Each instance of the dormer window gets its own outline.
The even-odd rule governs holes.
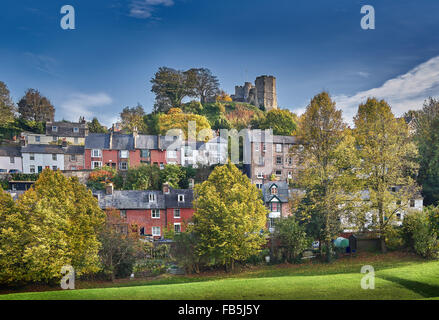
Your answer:
[[[75,133],[79,133],[79,128],[75,127],[74,129],[73,127],[73,132]]]
[[[179,194],[178,197],[178,202],[184,202],[185,201],[184,196],[184,195]]]
[[[58,131],[58,127],[56,126],[52,126],[52,130],[53,132],[57,132]]]
[[[271,193],[272,195],[276,195],[278,194],[278,190],[277,186],[273,185],[271,188]]]
[[[150,193],[149,196],[149,202],[156,202],[156,195],[154,193]]]
[[[127,159],[129,158],[129,151],[127,150],[121,150],[120,153],[120,158]]]

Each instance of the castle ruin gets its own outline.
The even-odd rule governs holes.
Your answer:
[[[276,78],[272,76],[268,76],[264,75],[256,78],[255,85],[247,81],[243,86],[235,86],[235,94],[231,96],[233,101],[240,102],[245,102],[256,106],[260,108],[263,108],[267,111],[278,108],[277,104],[276,83]]]

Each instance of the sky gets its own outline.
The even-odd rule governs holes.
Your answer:
[[[219,79],[222,89],[233,95],[235,85],[241,85],[246,81],[253,82],[258,75],[274,75],[277,79],[278,104],[299,114],[303,112],[312,97],[323,90],[328,91],[343,111],[345,119],[350,122],[360,103],[370,96],[387,100],[398,117],[410,109],[420,109],[425,98],[439,96],[439,0],[313,0],[47,0],[2,0],[0,6],[0,80],[7,84],[16,103],[28,88],[35,88],[50,99],[56,109],[55,119],[77,121],[81,115],[90,120],[94,115],[107,126],[118,120],[118,115],[124,107],[141,104],[149,113],[155,103],[150,81],[160,66],[184,70],[194,67],[208,67]],[[60,8],[69,4],[75,8],[75,30],[62,30],[60,23],[63,16]],[[360,22],[364,15],[360,12],[363,5],[372,5],[375,11],[375,30],[362,30]]]

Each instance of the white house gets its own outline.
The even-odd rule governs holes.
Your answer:
[[[64,155],[65,151],[63,150],[62,146],[52,145],[27,145],[21,149],[23,164],[23,173],[40,173],[43,169],[48,168],[55,170],[64,170]]]
[[[22,160],[21,156],[20,147],[16,146],[3,146],[5,147],[0,147],[0,172],[8,172],[11,170],[17,170],[21,172],[23,171]]]
[[[217,137],[212,139],[207,142],[197,142],[194,144],[188,143],[184,144],[181,148],[181,165],[184,166],[193,165],[195,168],[199,165],[210,166],[218,164],[223,164],[227,163],[228,155],[228,141],[219,137]]]

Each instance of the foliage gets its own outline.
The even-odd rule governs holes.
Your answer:
[[[145,130],[145,134],[152,135],[160,135],[159,120],[161,113],[152,113],[144,116],[143,121],[144,119],[145,126],[144,124]]]
[[[108,166],[103,166],[105,167],[94,169],[90,174],[89,178],[87,182],[87,187],[93,190],[104,190],[107,183],[113,182],[114,183],[115,182],[115,178],[118,174],[116,169]]]
[[[184,169],[180,166],[178,165],[168,164],[167,166],[166,164],[164,169],[160,171],[161,182],[164,183],[169,183],[170,187],[175,188],[173,189],[178,189],[182,183],[182,182],[186,177],[186,173]]]
[[[253,128],[261,129],[263,130],[268,129],[272,129],[274,135],[280,135],[289,136],[294,134],[296,130],[297,124],[297,116],[293,113],[286,109],[274,109],[267,112],[265,116],[257,120],[252,123]]]
[[[168,266],[168,264],[167,264],[161,260],[158,260],[148,259],[146,260],[141,260],[136,262],[133,267],[133,271],[136,277],[157,276],[166,273]]]
[[[403,224],[403,231],[405,240],[408,247],[414,250],[417,254],[426,259],[437,258],[439,257],[439,242],[438,235],[428,213],[428,209],[423,212],[415,212],[405,217]]]
[[[139,133],[143,133],[146,131],[144,119],[145,113],[141,105],[137,105],[137,106],[132,108],[128,107],[124,108],[122,112],[121,111],[120,116],[122,123],[122,128],[126,130],[130,133],[134,132],[136,129]]]
[[[261,232],[265,228],[267,211],[260,197],[260,192],[230,161],[227,165],[217,166],[206,181],[195,187],[196,198],[194,202],[195,211],[193,218],[193,224],[190,229],[200,237],[196,247],[196,252],[201,258],[206,256],[215,260],[215,264],[222,265],[233,270],[235,261],[244,261],[249,257],[257,253],[266,240]]]
[[[39,91],[35,89],[28,89],[25,94],[18,103],[18,113],[20,114],[20,118],[27,120],[41,122],[53,122],[55,113],[55,108],[51,103],[49,99],[41,95]]]
[[[187,273],[200,273],[200,266],[207,263],[206,259],[196,253],[196,247],[199,241],[199,237],[197,233],[193,232],[180,232],[182,233],[175,234],[173,238],[175,244],[171,250],[171,256],[181,268],[185,269]]]
[[[181,108],[184,113],[201,114],[202,114],[203,110],[203,105],[198,101],[190,101],[190,102],[183,104],[182,104]]]
[[[257,108],[253,106],[249,107],[249,105],[243,104],[226,104],[226,108],[230,110],[226,113],[226,118],[233,128],[237,129],[238,131],[249,127],[253,123],[258,122],[261,117],[263,117],[263,112]]]
[[[424,203],[427,205],[434,205],[439,203],[439,101],[431,98],[425,102],[423,108],[410,117],[414,119],[415,131],[414,140],[417,146],[419,155],[417,160],[420,166],[419,173],[417,180],[422,186],[422,190],[424,197]]]
[[[192,114],[186,114],[182,112],[180,108],[173,108],[166,114],[160,115],[159,120],[160,135],[167,135],[169,130],[183,132],[184,136],[184,139],[188,139],[189,130],[188,127],[190,122],[195,122],[196,128],[196,137],[191,137],[192,139],[196,139],[202,141],[212,138],[211,128],[209,123],[207,119],[203,116]]]
[[[123,190],[159,190],[161,187],[161,171],[158,166],[154,165],[146,165],[142,164],[142,165],[135,167],[129,169],[126,175],[123,185]]]
[[[96,236],[104,223],[104,214],[99,207],[95,198],[76,178],[66,178],[58,171],[53,171],[46,169],[41,174],[35,185],[22,196],[14,206],[7,200],[2,202],[0,210],[0,283],[47,282],[59,280],[61,276],[61,267],[65,265],[72,265],[77,276],[93,273],[99,271],[99,261],[98,252],[100,244]]]
[[[401,227],[392,225],[387,228],[385,235],[385,241],[388,249],[392,251],[400,250],[404,247],[404,243],[403,232]]]
[[[275,230],[272,241],[278,244],[277,250],[280,251],[284,261],[293,262],[297,262],[298,259],[302,252],[310,246],[312,241],[308,238],[304,227],[300,225],[294,216],[291,216],[287,218],[278,219],[275,226]]]
[[[1,81],[0,82],[0,127],[4,128],[5,127],[10,124],[14,121],[15,106],[10,96],[10,92],[5,83]]]
[[[218,102],[231,102],[233,101],[231,97],[226,92],[221,90],[219,94],[217,95],[216,100]]]
[[[219,87],[219,82],[216,76],[214,76],[210,70],[206,68],[194,68],[187,71],[195,94],[200,100],[201,104],[204,104],[209,101],[214,100],[219,93],[220,92]]]
[[[371,212],[375,214],[371,227],[384,237],[387,227],[395,220],[396,214],[402,210],[409,208],[409,202],[418,191],[417,185],[412,177],[416,174],[418,166],[415,161],[417,150],[410,138],[407,126],[403,119],[396,119],[393,114],[389,105],[383,100],[379,101],[373,98],[369,98],[366,103],[359,106],[358,113],[354,119],[355,125],[354,133],[358,150],[362,161],[358,171],[365,185],[365,189],[369,191],[370,200],[365,203],[364,212]],[[386,250],[385,244],[382,240],[382,251]],[[391,189],[397,186],[404,186],[399,189]]]
[[[96,117],[94,117],[91,122],[88,123],[88,128],[90,133],[107,133],[107,130],[101,125]]]

